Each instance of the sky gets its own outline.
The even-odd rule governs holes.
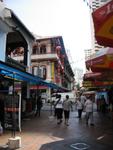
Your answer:
[[[85,57],[84,50],[86,49],[90,49],[91,47],[91,36],[90,21],[90,17],[89,8],[86,3],[82,0],[4,0],[5,3],[7,7],[13,10],[14,12],[30,31],[37,35],[42,36],[62,36],[64,42],[65,48],[68,52],[68,54],[72,67],[75,68],[83,69],[84,72],[85,70]]]

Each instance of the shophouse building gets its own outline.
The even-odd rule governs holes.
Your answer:
[[[25,26],[12,10],[5,7],[4,3],[0,0],[0,121],[3,127],[6,128],[15,128],[19,125],[20,126],[12,116],[16,115],[16,117],[15,117],[18,121],[21,120],[20,116],[22,115],[17,115],[21,113],[26,112],[32,111],[32,104],[30,100],[30,91],[29,93],[30,88],[29,87],[31,83],[39,84],[42,83],[47,85],[42,78],[32,75],[30,71],[31,61],[32,46],[34,41],[35,41],[35,37],[32,34]],[[19,85],[19,90],[17,89],[17,85]],[[15,121],[16,123],[15,127],[13,126]],[[19,56],[22,60],[18,59]],[[26,101],[26,104],[22,102]],[[25,104],[24,106],[23,108],[23,104]]]
[[[32,48],[31,43],[34,39],[33,35],[29,32],[23,24],[11,10],[5,7],[4,3],[1,0],[0,3],[0,122],[3,128],[14,128],[13,124],[17,121],[11,116],[16,116],[17,120],[19,120],[19,115],[15,115],[18,114],[20,114],[21,111],[17,111],[21,109],[19,109],[19,105],[18,105],[20,101],[19,97],[16,95],[15,94],[15,80],[18,81],[22,81],[25,76],[23,75],[28,75],[26,72],[26,66],[31,64],[30,63],[28,57],[29,53],[31,49]],[[23,47],[24,51],[23,64],[20,63],[12,58],[13,53],[16,48],[20,46],[20,45]],[[17,122],[17,127],[15,124],[15,128],[16,127],[20,128],[20,124],[18,123]],[[28,50],[29,48],[29,52]]]
[[[3,111],[2,115],[3,120],[0,120],[5,127],[12,127],[11,123],[13,118],[5,118],[13,115],[7,115],[7,113],[13,113],[17,114],[22,112],[22,118],[24,113],[32,111],[35,107],[34,103],[30,97],[30,90],[32,86],[38,85],[40,89],[42,87],[42,89],[46,87],[47,92],[51,94],[51,89],[60,89],[64,90],[69,89],[70,91],[73,87],[74,74],[69,63],[67,55],[66,55],[62,37],[51,38],[41,39],[36,41],[34,36],[25,26],[12,10],[5,7],[4,3],[0,0],[0,50],[1,48],[0,57],[0,94],[1,98],[0,105],[0,111]],[[34,45],[32,43],[37,43],[40,48],[38,52]],[[18,99],[17,93],[22,99]],[[18,109],[17,107],[23,106]],[[10,122],[6,121],[10,120]],[[36,54],[35,52],[36,49]]]
[[[63,88],[61,89],[73,91],[74,79],[74,74],[68,59],[68,57],[65,50],[63,39],[61,36],[57,36],[55,37],[51,37],[41,38],[37,39],[33,46],[33,48],[31,58],[31,66],[32,74],[37,75],[45,80],[49,83],[53,83]],[[38,86],[37,88],[41,89],[44,92],[51,93],[52,91],[51,89],[46,86]],[[32,85],[32,89],[37,87],[33,86]]]
[[[31,65],[30,59],[30,55],[32,50],[32,45],[35,39],[35,38],[31,33],[24,25],[12,10],[9,9],[4,6],[3,2],[0,2],[1,10],[0,28],[1,29],[0,36],[0,46],[1,50],[0,61],[1,61],[7,65],[11,67],[13,67],[13,69],[9,71],[12,71],[12,75],[14,72],[16,75],[17,71],[18,70],[24,72],[29,72],[30,74],[30,70],[26,69]],[[17,55],[19,55],[23,59],[22,63],[18,60],[17,60],[13,57]],[[27,92],[24,87],[24,89],[25,93],[27,94]],[[20,77],[22,74],[23,73],[20,73]],[[23,80],[22,78],[21,81]]]

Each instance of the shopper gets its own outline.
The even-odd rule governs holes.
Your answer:
[[[107,107],[106,101],[104,95],[101,95],[100,101],[101,103],[101,111],[104,115],[106,112],[106,105]]]
[[[78,118],[81,119],[83,108],[84,107],[83,103],[82,103],[80,98],[77,98],[76,105],[78,113]]]
[[[113,102],[110,102],[109,106],[109,110],[110,118],[113,122]]]
[[[54,107],[54,117],[58,116],[56,114],[56,104],[58,103],[56,103],[59,99],[59,95],[57,93],[56,95],[53,103]]]
[[[36,106],[37,104],[36,108],[37,106],[35,116],[37,116],[37,114],[39,118],[40,116],[41,109],[43,105],[40,94],[39,97],[37,99]]]
[[[80,100],[84,106],[84,102],[85,103],[87,98],[86,97],[84,93],[82,93],[81,97],[80,95]]]
[[[57,97],[57,101],[55,103],[56,112],[57,120],[57,124],[61,124],[62,123],[63,111],[63,98],[62,100],[61,95],[58,95]]]
[[[70,111],[72,108],[72,102],[70,100],[68,95],[66,95],[66,97],[64,101],[63,102],[63,107],[64,113],[65,123],[68,127],[69,124],[68,122],[69,120]]]
[[[86,122],[87,126],[90,120],[90,125],[93,126],[94,126],[93,113],[93,102],[92,97],[90,94],[87,98],[87,99],[84,105],[86,113]]]
[[[4,107],[4,101],[3,96],[4,95],[0,94],[0,122],[2,127],[4,128],[4,122],[5,114],[4,109],[5,105]]]

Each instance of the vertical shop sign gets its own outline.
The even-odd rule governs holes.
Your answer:
[[[21,117],[20,113],[21,113],[20,109],[21,105],[21,101],[19,95],[14,95],[16,96],[11,95],[7,95],[6,97],[5,95],[5,102],[4,106],[5,106],[4,108],[5,112],[4,119],[4,123],[5,129],[10,129],[12,130],[14,126],[15,128],[15,130],[21,131],[21,121],[20,123],[21,118],[19,117]]]
[[[52,61],[51,66],[51,78],[53,82],[54,80],[54,63]]]

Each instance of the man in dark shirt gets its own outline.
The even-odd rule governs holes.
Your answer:
[[[37,104],[37,107],[35,115],[36,117],[38,114],[39,118],[40,116],[41,109],[43,105],[42,102],[41,97],[40,95],[37,99],[36,106]]]

